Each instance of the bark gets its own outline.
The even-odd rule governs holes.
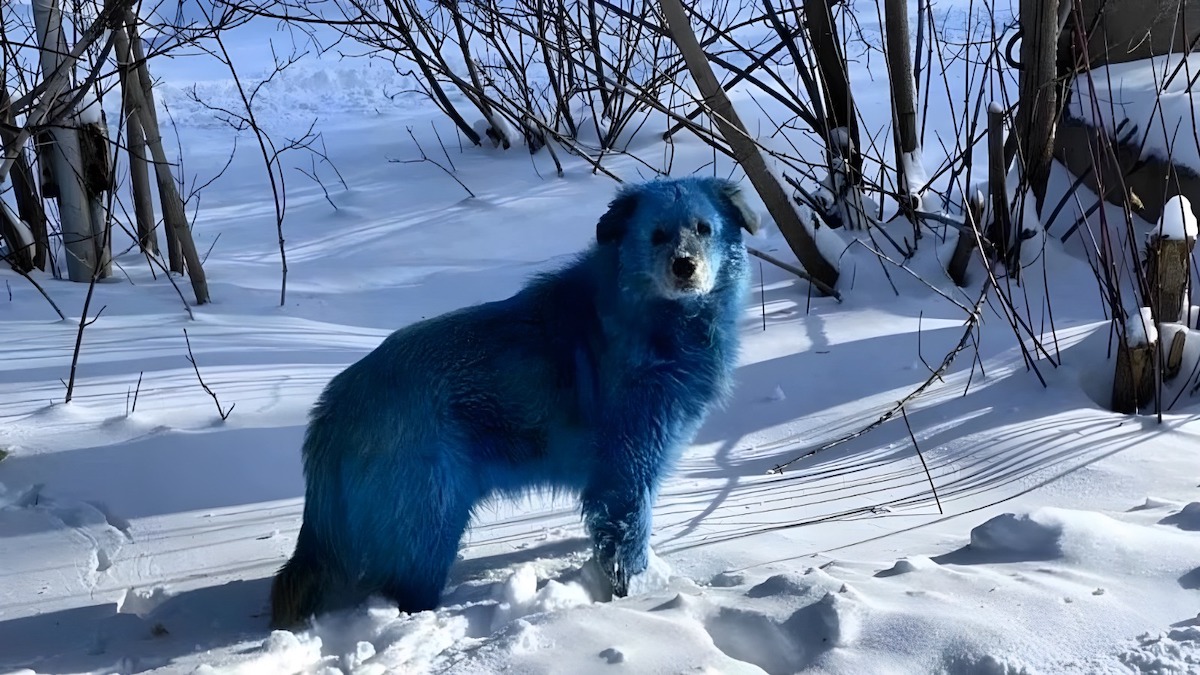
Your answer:
[[[1163,323],[1172,323],[1179,322],[1187,306],[1187,286],[1190,273],[1190,253],[1195,240],[1168,239],[1154,236],[1149,242],[1146,252],[1146,279],[1150,286],[1150,295],[1149,302],[1156,321]]]
[[[1155,379],[1153,366],[1155,347],[1154,343],[1130,347],[1123,337],[1118,346],[1117,360],[1112,393],[1112,411],[1120,413],[1133,414],[1153,399],[1155,386]]]
[[[1165,365],[1163,377],[1165,381],[1169,381],[1175,378],[1181,370],[1184,347],[1185,347],[1187,330],[1177,330],[1173,337]]]

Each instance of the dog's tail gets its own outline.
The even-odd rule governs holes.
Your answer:
[[[319,611],[324,603],[323,593],[327,590],[326,570],[313,550],[311,543],[312,537],[308,523],[304,523],[301,528],[295,551],[292,556],[274,577],[271,590],[271,628],[284,630],[299,627]]]

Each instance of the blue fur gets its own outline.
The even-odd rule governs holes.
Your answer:
[[[737,353],[737,321],[748,286],[748,264],[739,228],[754,229],[738,205],[738,190],[730,181],[695,177],[651,182],[622,189],[597,224],[597,243],[559,270],[539,276],[513,297],[455,311],[402,328],[331,381],[313,408],[303,447],[306,493],[303,522],[293,557],[279,574],[273,594],[275,625],[286,625],[381,594],[411,612],[435,608],[472,512],[485,499],[543,488],[577,493],[598,562],[612,581],[615,595],[626,595],[629,578],[646,569],[652,507],[660,484],[711,408],[729,395]],[[660,283],[670,262],[663,254],[689,240],[716,273],[709,291],[674,298],[663,294]],[[700,220],[711,225],[711,235],[699,238],[691,235]]]

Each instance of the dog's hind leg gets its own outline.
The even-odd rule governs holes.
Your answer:
[[[404,462],[376,475],[380,482],[372,483],[371,494],[354,498],[356,514],[351,514],[350,522],[354,524],[356,545],[365,566],[360,583],[364,591],[379,594],[396,602],[400,610],[411,613],[434,609],[437,605],[456,557],[460,540],[469,522],[479,492],[469,469],[450,467],[454,456],[439,450],[429,454],[411,452]]]

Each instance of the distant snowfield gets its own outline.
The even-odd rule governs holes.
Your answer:
[[[1022,312],[1047,349],[1029,371],[998,303],[985,303],[977,363],[973,345],[907,410],[913,437],[901,419],[770,475],[771,468],[872,422],[921,383],[961,339],[984,274],[976,265],[969,288],[957,289],[941,270],[952,243],[927,234],[909,267],[953,302],[843,236],[841,305],[771,265],[758,266],[742,321],[744,345],[734,402],[708,419],[654,510],[656,563],[627,599],[605,598],[573,502],[536,496],[491,504],[476,517],[439,610],[407,616],[382,602],[320,620],[310,631],[271,633],[267,628],[269,579],[294,546],[303,495],[298,451],[307,409],[328,379],[407,323],[461,306],[510,295],[532,273],[558,264],[587,243],[616,184],[573,160],[560,180],[544,153],[459,148],[450,125],[417,98],[388,96],[404,79],[354,60],[333,64],[302,63],[264,93],[265,110],[280,133],[305,129],[314,117],[347,187],[319,166],[328,193],[296,171],[289,172],[288,302],[279,308],[279,260],[270,193],[247,136],[227,172],[202,194],[195,230],[214,300],[189,319],[174,288],[133,252],[118,258],[122,271],[95,291],[102,317],[85,331],[74,402],[61,404],[86,287],[38,278],[71,319],[62,323],[28,282],[6,269],[0,275],[0,533],[0,673],[807,673],[870,674],[1198,673],[1200,657],[1200,403],[1181,375],[1179,403],[1162,420],[1107,412],[1113,362],[1095,279],[1085,262],[1050,238],[1026,276]],[[178,127],[188,184],[209,180],[224,164],[234,136],[185,96],[187,87],[218,103],[231,92],[227,75],[194,57],[152,64]],[[710,170],[711,151],[684,137],[676,139],[673,173]],[[431,164],[389,163],[420,157],[407,126],[430,155],[449,160],[475,197]],[[224,423],[185,357],[184,328],[205,382],[232,413]],[[770,222],[750,243],[783,259],[792,255]],[[649,175],[636,161],[615,157],[609,167],[628,180]],[[874,121],[885,122],[886,108],[869,102],[886,94],[869,87],[860,99]],[[1197,362],[1200,341],[1191,341],[1184,374]],[[887,225],[894,237],[912,236],[910,225]],[[263,53],[252,32],[238,48]]]

